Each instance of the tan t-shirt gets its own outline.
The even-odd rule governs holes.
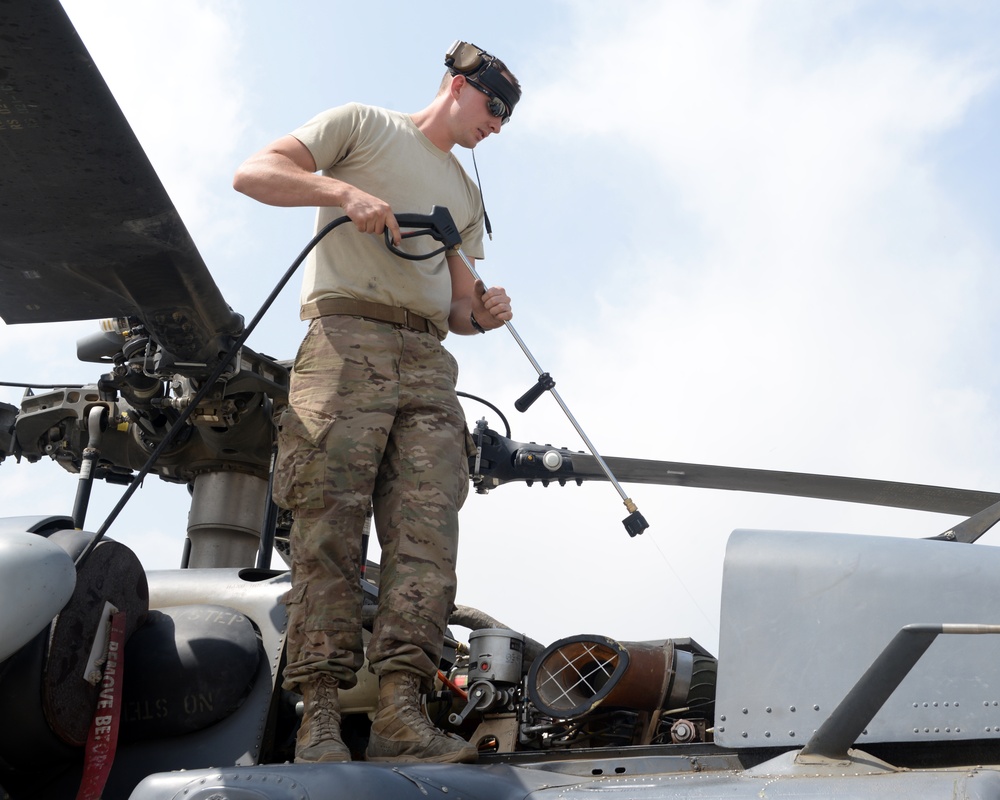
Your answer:
[[[321,173],[337,178],[387,202],[395,213],[429,214],[433,206],[444,206],[449,210],[462,237],[462,251],[471,258],[483,259],[483,208],[479,191],[452,153],[441,151],[426,138],[407,114],[359,104],[349,104],[323,112],[291,133],[309,149]],[[328,297],[346,297],[405,308],[431,320],[441,331],[447,331],[451,297],[451,280],[444,252],[424,261],[409,261],[388,251],[383,237],[360,233],[349,221],[328,234],[307,258],[300,303],[304,304]],[[443,246],[427,235],[404,241],[401,250],[425,254]],[[317,214],[316,231],[345,213],[338,207],[320,207]]]

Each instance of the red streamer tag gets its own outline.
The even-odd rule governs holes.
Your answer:
[[[99,800],[111,771],[117,744],[122,696],[122,686],[125,628],[125,612],[116,612],[112,617],[107,656],[96,709],[86,744],[84,772],[77,800]]]

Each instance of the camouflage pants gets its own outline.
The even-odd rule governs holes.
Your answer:
[[[288,407],[280,414],[274,496],[278,504],[294,512],[291,536],[292,586],[286,597],[289,625],[285,687],[292,688],[318,670],[330,670],[345,687],[353,686],[363,661],[361,626],[361,534],[370,503],[382,553],[378,611],[368,651],[369,662],[376,675],[403,669],[430,678],[438,668],[446,623],[455,599],[459,509],[469,492],[465,418],[455,392],[458,364],[433,335],[355,317],[336,315],[314,319],[295,359]]]

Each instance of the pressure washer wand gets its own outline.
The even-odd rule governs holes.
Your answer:
[[[609,481],[619,494],[630,514],[622,521],[626,531],[633,537],[647,529],[649,525],[633,501],[627,495],[604,460],[599,454],[593,444],[555,388],[555,382],[548,373],[543,370],[509,320],[505,320],[504,324],[538,374],[538,381],[514,405],[521,412],[526,411],[545,390],[550,392],[588,448]],[[452,251],[456,252],[471,273],[475,280],[482,281],[474,266],[459,247]]]
[[[579,435],[584,441],[603,472],[619,494],[630,514],[622,523],[631,537],[640,534],[649,527],[647,522],[634,503],[626,494],[605,462],[555,389],[555,382],[548,373],[544,372],[509,320],[503,322],[539,375],[536,383],[514,404],[520,412],[526,411],[544,391],[549,390]],[[482,280],[471,262],[460,248],[461,236],[448,208],[433,205],[430,215],[407,213],[394,215],[399,227],[416,229],[400,235],[403,240],[417,236],[429,235],[443,245],[441,249],[419,255],[406,252],[395,246],[387,227],[383,234],[387,248],[396,255],[409,260],[422,260],[440,254],[446,250],[457,253],[477,282]]]

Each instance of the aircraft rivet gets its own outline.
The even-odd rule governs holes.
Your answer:
[[[795,736],[795,732],[793,731],[789,731],[788,736],[792,738],[796,737]]]
[[[741,733],[742,738],[748,738],[748,733],[745,731]]]
[[[765,735],[766,738],[770,738],[771,734],[769,731],[765,731],[764,735]]]
[[[743,707],[742,712],[744,715],[748,714],[748,708],[744,708]]]
[[[790,706],[789,709],[789,711],[793,713],[796,712],[796,707],[794,706]]]
[[[819,705],[814,705],[813,708],[814,711],[819,711],[820,709]]]
[[[720,720],[721,722],[725,722],[726,720],[726,716],[724,715],[720,715]]]

